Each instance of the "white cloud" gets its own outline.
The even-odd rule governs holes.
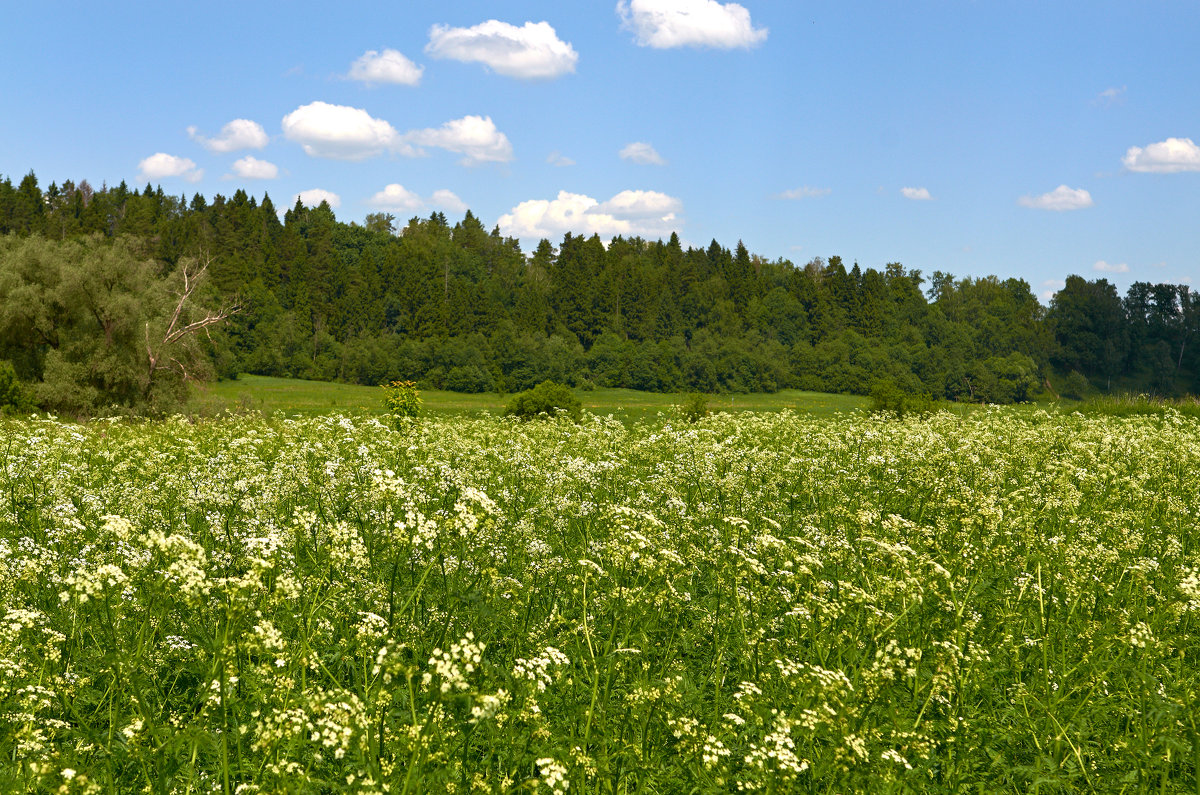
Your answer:
[[[437,206],[453,212],[463,213],[469,208],[456,194],[447,189],[440,189],[435,191],[430,199],[430,203]]]
[[[655,191],[636,191],[626,190],[603,203],[589,196],[562,191],[552,200],[536,199],[523,202],[499,219],[500,230],[507,236],[527,239],[540,238],[555,239],[568,232],[589,236],[595,234],[607,239],[617,236],[665,237],[682,225],[677,214],[683,209],[680,200]]]
[[[1065,287],[1065,281],[1061,279],[1051,279],[1041,282],[1041,286],[1045,289],[1040,293],[1040,297],[1043,301],[1048,302],[1052,300],[1056,293]]]
[[[826,188],[819,188],[807,186],[803,186],[798,188],[786,190],[780,193],[775,195],[775,198],[789,200],[795,200],[807,198],[819,198],[830,194],[832,189]]]
[[[1111,87],[1099,93],[1095,99],[1094,104],[1108,106],[1118,104],[1122,102],[1127,88],[1123,86],[1119,88]]]
[[[1017,203],[1021,206],[1036,209],[1059,211],[1071,211],[1091,207],[1094,203],[1088,191],[1083,189],[1072,189],[1065,185],[1061,185],[1052,191],[1038,196],[1024,196],[1019,198]]]
[[[341,198],[337,194],[321,189],[309,189],[301,192],[292,197],[293,205],[297,199],[305,206],[310,207],[318,207],[322,201],[326,201],[333,208],[339,207],[341,203]]]
[[[618,218],[633,219],[653,218],[672,219],[682,208],[682,202],[678,199],[656,191],[624,190],[600,205],[598,211]]]
[[[557,167],[562,167],[571,166],[576,164],[574,160],[561,154],[559,151],[555,150],[548,155],[546,162]]]
[[[464,165],[473,165],[484,162],[507,162],[513,159],[512,146],[505,134],[497,129],[491,118],[471,115],[444,123],[441,127],[410,131],[403,136],[403,142],[423,146],[439,147],[465,156],[460,162]]]
[[[643,165],[665,165],[666,162],[651,144],[643,142],[632,142],[620,150],[619,158]]]
[[[279,174],[279,169],[275,164],[249,156],[246,156],[234,162],[232,166],[233,176],[248,179],[276,179]]]
[[[189,137],[210,151],[220,153],[225,153],[243,149],[263,149],[269,142],[269,137],[262,126],[256,122],[246,119],[234,119],[223,126],[219,135],[211,138],[199,134],[197,126],[189,126],[187,130]]]
[[[911,200],[924,201],[932,200],[932,196],[926,188],[922,187],[902,187],[900,193],[906,198]]]
[[[1100,259],[1094,264],[1093,269],[1101,272],[1123,274],[1129,272],[1130,269],[1127,263],[1109,263]]]
[[[1150,144],[1144,148],[1134,146],[1129,148],[1121,161],[1128,170],[1138,172],[1173,173],[1187,171],[1200,171],[1200,148],[1189,138],[1176,138],[1172,137],[1160,142]]]
[[[283,117],[282,124],[285,137],[302,145],[305,152],[311,156],[347,160],[360,160],[375,156],[389,149],[394,149],[401,145],[397,131],[386,121],[371,117],[365,110],[317,101],[300,107]]]
[[[500,74],[523,79],[550,79],[575,71],[578,55],[572,45],[559,39],[554,28],[546,22],[528,22],[519,27],[493,19],[469,28],[455,28],[435,24],[430,31],[430,40],[424,51],[434,57],[481,63]]]
[[[423,203],[418,195],[396,183],[388,184],[383,190],[374,194],[368,202],[372,206],[380,209],[415,210],[421,207]]]
[[[381,52],[371,49],[354,61],[347,76],[351,79],[370,84],[384,83],[417,86],[420,82],[424,67],[417,65],[400,52],[393,49],[386,49]]]
[[[139,180],[152,180],[173,177],[179,177],[191,182],[198,182],[203,176],[203,169],[196,169],[196,164],[190,159],[171,155],[160,152],[144,159],[139,162]]]
[[[754,27],[747,9],[736,3],[721,3],[714,0],[620,0],[616,8],[625,28],[633,31],[638,45],[662,49],[686,46],[721,48],[751,48],[766,40],[768,29]]]

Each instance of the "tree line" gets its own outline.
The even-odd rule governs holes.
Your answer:
[[[568,233],[556,244],[543,239],[528,256],[515,240],[487,230],[470,210],[455,224],[438,211],[397,228],[393,215],[373,212],[361,223],[338,221],[330,207],[296,204],[280,214],[268,195],[171,196],[150,185],[141,190],[67,182],[42,189],[32,171],[18,183],[0,178],[0,361],[37,405],[81,414],[114,405],[135,409],[178,401],[188,380],[248,373],[375,384],[402,377],[429,387],[462,391],[520,391],[549,378],[577,386],[625,387],[657,391],[772,391],[785,388],[864,394],[880,383],[938,398],[1006,403],[1028,399],[1042,391],[1073,396],[1115,390],[1173,394],[1198,392],[1200,357],[1191,338],[1200,322],[1200,300],[1185,285],[1134,283],[1123,297],[1109,281],[1071,276],[1044,308],[1024,280],[925,275],[896,263],[865,269],[834,256],[799,264],[752,255],[743,244],[684,248],[676,235],[657,241],[618,237],[609,243]]]

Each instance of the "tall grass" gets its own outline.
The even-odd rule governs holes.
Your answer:
[[[1086,414],[1124,417],[1144,415],[1160,415],[1170,411],[1194,418],[1200,418],[1200,398],[1193,396],[1178,398],[1157,397],[1144,394],[1120,394],[1100,396],[1082,402],[1076,410]]]
[[[0,423],[0,792],[673,792],[1195,792],[1199,784],[1200,559],[1197,530],[1200,424],[1177,413],[1120,418],[992,409],[965,416],[814,418],[787,413],[625,424],[603,419],[522,424],[494,418],[428,419],[394,429],[372,418],[261,419],[74,426],[43,419]]]

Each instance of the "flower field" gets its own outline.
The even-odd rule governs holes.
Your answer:
[[[722,793],[727,792],[1198,792],[1200,764],[1200,422],[1173,413],[1124,418],[994,410],[892,421],[868,416],[718,415],[691,426],[677,417],[625,426],[611,419],[520,423],[487,417],[432,419],[390,427],[373,418],[251,419],[74,425],[47,420],[0,420],[0,792]]]

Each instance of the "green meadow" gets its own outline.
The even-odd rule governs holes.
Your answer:
[[[209,383],[196,391],[196,410],[211,416],[226,411],[252,411],[309,416],[339,412],[352,414],[383,415],[382,390],[376,387],[249,375],[241,375],[238,379]],[[827,415],[869,407],[870,399],[861,397],[789,390],[773,393],[709,395],[709,406],[711,411],[780,411],[787,409],[808,414]],[[683,394],[655,393],[624,389],[575,390],[587,411],[602,416],[610,414],[624,421],[648,419],[681,405],[688,397]],[[492,393],[470,394],[433,390],[421,390],[422,413],[435,416],[502,414],[511,396]]]
[[[772,395],[821,410],[738,411],[687,423],[679,412],[633,421],[599,415],[524,423],[495,416],[499,398],[428,395],[429,416],[393,422],[374,413],[374,391],[249,380],[217,389],[258,388],[259,411],[149,422],[0,419],[0,793],[623,793],[1194,793],[1200,780],[1200,422],[1171,409],[1124,417],[1010,408],[895,418],[820,406],[820,396]],[[621,404],[622,393],[591,393],[607,413],[668,409],[670,395]],[[363,410],[357,415],[318,413],[330,399]]]

